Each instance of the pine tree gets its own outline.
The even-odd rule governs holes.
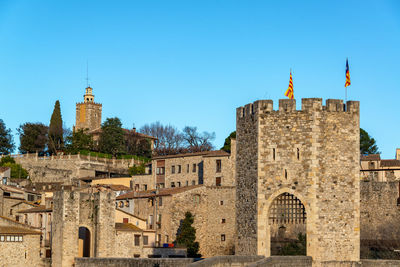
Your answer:
[[[48,145],[49,149],[52,153],[56,153],[56,151],[62,149],[64,144],[63,137],[63,129],[62,124],[63,126],[60,106],[60,102],[57,100],[55,103],[54,109],[51,118],[49,128],[49,133],[48,135],[49,139],[49,143]]]
[[[187,248],[187,253],[188,257],[195,258],[202,257],[200,256],[202,255],[198,254],[199,248],[199,243],[195,242],[196,236],[196,230],[192,225],[194,221],[194,217],[190,212],[186,212],[184,220],[182,220],[181,224],[178,230],[177,237],[175,242],[177,246],[182,246]]]
[[[125,147],[124,132],[122,128],[122,124],[119,118],[115,117],[116,118],[107,118],[105,122],[101,125],[102,131],[100,137],[99,144],[99,148],[100,152],[110,154],[114,156],[125,153]]]
[[[7,129],[5,124],[1,118],[0,121],[0,154],[10,154],[14,149],[14,144],[13,139],[11,133],[11,129]]]
[[[380,154],[380,153],[376,144],[376,140],[369,135],[368,132],[367,132],[361,128],[360,129],[360,152],[362,155],[375,154]]]

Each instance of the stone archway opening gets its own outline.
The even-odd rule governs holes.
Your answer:
[[[270,246],[271,250],[271,255],[306,255],[306,226],[307,220],[305,207],[297,197],[289,193],[282,193],[274,199],[269,209],[269,223],[271,242]]]
[[[79,242],[78,257],[90,257],[90,253],[91,245],[90,243],[91,239],[91,235],[89,229],[85,227],[79,227]]]

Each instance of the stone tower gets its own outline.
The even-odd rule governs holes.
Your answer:
[[[75,257],[113,257],[115,253],[115,195],[112,191],[86,192],[81,192],[77,190],[64,189],[54,193],[53,219],[52,226],[52,266],[58,267],[67,266],[73,266]]]
[[[87,129],[90,131],[97,129],[101,127],[102,105],[94,102],[93,89],[89,86],[88,86],[85,93],[84,98],[84,102],[78,103],[76,105],[76,123],[74,128],[75,130],[82,129]]]
[[[359,261],[360,230],[359,226],[360,206],[359,181],[359,102],[348,100],[346,110],[342,100],[326,100],[326,105],[322,106],[322,99],[316,98],[302,99],[302,110],[296,110],[296,100],[285,99],[279,101],[279,110],[273,110],[273,100],[260,100],[237,109],[237,164],[236,168],[237,182],[236,210],[237,224],[237,254],[246,255],[262,255],[269,256],[271,252],[271,238],[284,228],[293,231],[303,228],[307,236],[307,255],[312,257],[316,264],[326,261]]]

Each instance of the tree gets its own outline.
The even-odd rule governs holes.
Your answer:
[[[41,123],[26,123],[21,125],[17,130],[20,137],[20,143],[19,150],[21,153],[25,153],[44,152],[45,150],[48,139],[47,135],[48,133],[48,127]]]
[[[186,144],[186,146],[189,152],[195,152],[208,151],[213,149],[212,141],[215,139],[215,132],[211,133],[205,132],[201,133],[201,134],[197,132],[197,127],[186,126],[183,130],[183,138]]]
[[[151,146],[151,142],[147,139],[140,136],[139,135],[138,133],[133,131],[129,131],[125,136],[126,150],[127,153],[131,155],[143,156],[144,157],[150,158],[152,154]]]
[[[231,138],[236,138],[236,131],[231,132],[230,134],[225,140],[223,147],[220,149],[223,150],[229,153],[231,152]]]
[[[159,121],[149,124],[144,125],[140,130],[141,133],[155,137],[158,139],[155,145],[154,152],[158,155],[163,155],[176,154],[184,151],[183,142],[183,136],[176,127],[169,125],[164,126]]]
[[[100,152],[105,153],[111,154],[114,156],[125,153],[125,147],[124,132],[122,128],[122,124],[119,118],[115,117],[116,118],[107,118],[105,122],[101,125],[102,131],[99,141],[99,148]]]
[[[15,147],[11,133],[11,129],[7,129],[5,124],[1,118],[0,121],[0,154],[9,154],[14,151],[14,147]]]
[[[84,129],[80,129],[67,136],[66,139],[66,148],[67,152],[72,153],[77,153],[82,150],[92,150],[94,145],[93,142],[92,136],[88,134],[86,134]]]
[[[140,175],[145,174],[145,166],[143,163],[139,165],[135,165],[131,167],[130,167],[128,171],[130,176],[136,175]]]
[[[380,154],[380,152],[378,150],[375,139],[370,136],[366,131],[361,128],[360,129],[360,152],[362,155],[375,154]]]
[[[54,109],[51,118],[49,128],[48,138],[49,140],[48,147],[51,152],[52,153],[56,154],[58,149],[59,150],[63,148],[64,139],[63,141],[63,126],[61,113],[60,106],[60,102],[57,100],[55,103]]]
[[[15,160],[11,157],[10,156],[6,156],[6,157],[1,158],[0,162],[0,166],[6,167],[10,167],[11,171],[11,178],[26,178],[28,177],[28,173],[20,164],[16,164]]]
[[[200,256],[202,255],[198,254],[199,248],[199,243],[195,241],[196,239],[196,230],[192,225],[194,221],[194,217],[191,212],[187,212],[185,213],[185,217],[181,222],[181,224],[178,230],[176,239],[175,243],[178,247],[182,246],[187,248],[187,253],[188,257],[195,258],[202,257]]]

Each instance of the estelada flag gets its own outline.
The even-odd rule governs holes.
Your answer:
[[[294,95],[293,84],[292,75],[290,71],[290,77],[288,89],[286,90],[285,95],[286,96],[290,99],[294,99]]]
[[[348,59],[346,59],[346,75],[345,73],[346,78],[345,87],[349,86],[350,84],[351,86],[350,75],[349,70]]]

